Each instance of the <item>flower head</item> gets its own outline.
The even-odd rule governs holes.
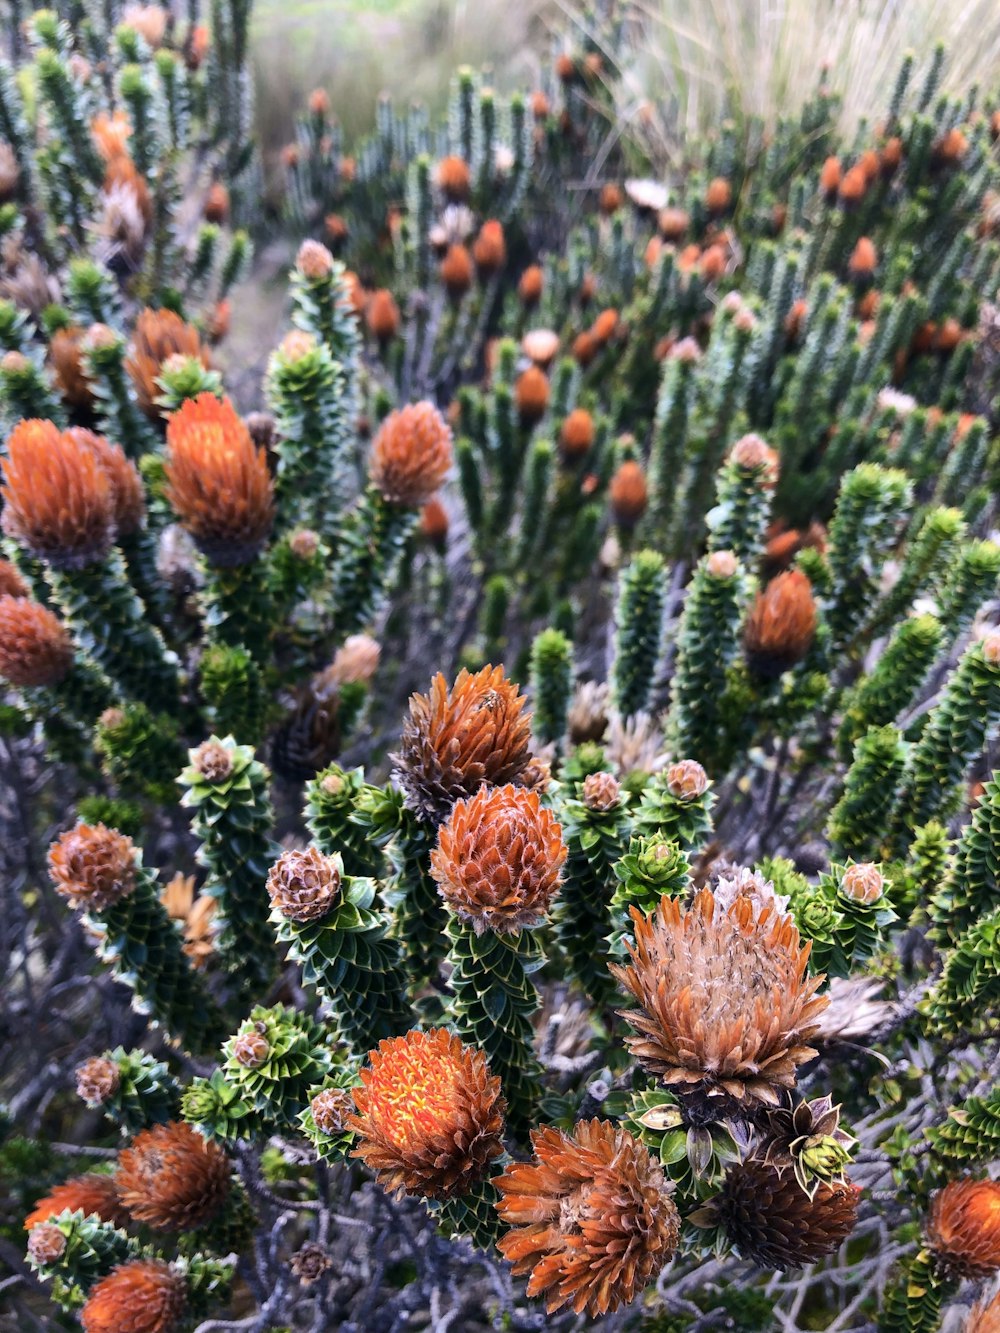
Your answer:
[[[338,906],[341,896],[340,872],[335,860],[322,854],[314,845],[304,850],[288,850],[283,853],[271,868],[267,880],[267,889],[273,907],[286,919],[304,924],[322,919]]]
[[[134,328],[128,357],[125,366],[135,388],[139,404],[148,416],[155,418],[162,414],[156,399],[161,391],[156,382],[164,362],[176,354],[199,359],[206,368],[210,365],[208,351],[202,347],[197,329],[183,321],[180,316],[170,310],[145,308],[139,315]]]
[[[499,1078],[491,1075],[484,1054],[441,1027],[382,1041],[369,1056],[369,1067],[360,1072],[360,1085],[354,1089],[356,1113],[348,1117],[348,1127],[359,1136],[353,1155],[362,1159],[386,1190],[436,1198],[460,1197],[485,1176],[491,1163],[501,1155],[505,1105]]]
[[[33,1263],[39,1266],[56,1263],[67,1250],[67,1238],[59,1227],[50,1223],[43,1222],[35,1225],[29,1233],[27,1248],[28,1256]]]
[[[52,336],[49,348],[49,357],[56,385],[65,402],[75,408],[89,409],[93,402],[93,389],[83,366],[81,345],[86,332],[83,328],[74,326],[55,330]]]
[[[845,897],[864,905],[874,904],[882,897],[886,887],[886,881],[878,865],[870,862],[851,864],[845,869],[839,890]]]
[[[120,1074],[118,1066],[114,1060],[106,1057],[94,1057],[85,1061],[76,1068],[76,1088],[78,1096],[89,1105],[95,1107],[102,1105],[106,1101],[118,1090],[120,1083]]]
[[[593,811],[605,812],[617,808],[621,801],[621,786],[612,773],[602,771],[590,774],[585,778],[582,787],[582,793],[584,804]]]
[[[541,805],[537,792],[520,787],[483,788],[469,800],[459,801],[438,833],[438,845],[431,853],[431,872],[448,906],[479,933],[489,929],[506,934],[541,923],[558,888],[567,850],[561,835],[561,828],[550,811]]]
[[[206,392],[184,402],[170,417],[167,427],[166,495],[183,525],[209,560],[224,568],[244,564],[255,557],[270,534],[274,512],[273,486],[264,449],[255,446],[248,430],[228,399],[221,400]]]
[[[63,433],[77,445],[93,453],[109,478],[112,495],[112,505],[115,530],[118,537],[130,537],[141,527],[145,514],[145,497],[142,481],[136,465],[125,456],[121,446],[112,443],[104,437],[84,428],[74,427]]]
[[[465,160],[457,156],[446,156],[438,162],[435,174],[437,185],[451,202],[462,203],[468,198],[470,187],[470,170]]]
[[[230,1164],[222,1149],[184,1121],[171,1121],[142,1131],[119,1155],[115,1181],[120,1199],[135,1220],[162,1231],[190,1230],[205,1223],[220,1210],[230,1190]]]
[[[679,1237],[679,1217],[662,1169],[642,1144],[621,1127],[597,1119],[578,1123],[571,1135],[549,1126],[532,1132],[533,1160],[514,1164],[496,1181],[502,1196],[496,1208],[510,1229],[497,1245],[517,1274],[529,1274],[528,1297],[545,1296],[550,1313],[566,1306],[595,1318],[629,1304],[676,1251]]]
[[[471,288],[473,280],[473,267],[471,255],[463,244],[452,244],[448,249],[440,265],[440,277],[450,297],[458,302]]]
[[[519,417],[522,423],[529,426],[537,423],[544,415],[548,405],[550,389],[548,378],[537,365],[532,365],[522,372],[515,383],[515,400]]]
[[[708,785],[708,778],[703,766],[694,760],[686,759],[670,765],[666,772],[667,791],[676,799],[683,801],[695,801],[706,792]]]
[[[408,507],[418,507],[431,498],[443,482],[452,465],[452,436],[447,424],[433,403],[423,401],[392,412],[384,421],[373,443],[369,471],[370,479],[388,503]]]
[[[776,903],[740,895],[726,911],[720,909],[711,890],[703,889],[688,909],[665,897],[649,918],[632,909],[635,942],[627,945],[631,963],[611,969],[638,1007],[622,1014],[635,1032],[626,1042],[643,1067],[680,1091],[713,1099],[730,1097],[741,1103],[778,1104],[783,1090],[794,1086],[796,1067],[816,1054],[808,1045],[828,998],[817,994],[824,978],[806,975],[809,945],[803,946],[792,920],[778,912]]]
[[[62,622],[47,608],[25,596],[2,594],[0,598],[0,676],[19,688],[35,688],[55,685],[65,678],[73,665],[74,655],[72,642]]]
[[[596,433],[593,418],[587,410],[578,408],[569,413],[563,422],[560,433],[560,449],[565,459],[572,462],[587,454],[593,445]]]
[[[48,857],[50,875],[58,892],[69,899],[73,906],[88,911],[100,911],[119,903],[133,891],[136,881],[136,858],[132,839],[101,823],[91,826],[81,822],[61,835],[50,847]]]
[[[504,264],[507,256],[505,239],[502,224],[496,220],[487,220],[483,224],[473,246],[473,258],[481,276],[489,277],[496,273]]]
[[[525,784],[530,761],[531,717],[524,711],[526,702],[515,684],[506,678],[503,667],[485,667],[473,676],[463,669],[450,689],[442,674],[435,675],[429,693],[412,695],[398,753],[394,755],[394,775],[405,795],[405,804],[421,818],[438,823],[445,818],[457,799],[475,794],[483,785]]]
[[[311,1099],[310,1110],[316,1127],[323,1133],[331,1136],[343,1133],[347,1125],[348,1117],[354,1112],[354,1104],[351,1092],[347,1088],[331,1087],[322,1090]]]
[[[963,1178],[949,1183],[934,1195],[927,1227],[927,1244],[943,1268],[955,1277],[979,1279],[990,1276],[1000,1268],[1000,1181]]]
[[[148,1333],[172,1333],[178,1328],[187,1303],[187,1285],[182,1274],[166,1262],[156,1259],[137,1259],[117,1267],[93,1287],[80,1313],[80,1320],[85,1333]]]
[[[837,1250],[854,1230],[860,1187],[844,1182],[834,1183],[820,1182],[812,1195],[802,1188],[793,1171],[759,1158],[752,1158],[728,1171],[722,1193],[689,1219],[699,1226],[720,1227],[739,1255],[763,1268],[783,1270],[814,1263]]]
[[[115,504],[112,481],[95,452],[81,444],[72,432],[62,432],[50,421],[31,419],[19,422],[7,440],[7,457],[2,464],[3,529],[33,554],[57,567],[78,568],[104,558],[114,541]]]
[[[0,558],[0,596],[8,596],[14,598],[25,598],[29,596],[30,592],[28,585],[14,564],[8,560]]]
[[[522,304],[529,308],[535,306],[541,298],[544,286],[544,277],[543,270],[537,265],[530,265],[522,274],[518,284],[518,294]]]
[[[744,645],[748,663],[756,674],[767,679],[776,678],[803,659],[811,646],[816,628],[817,611],[809,579],[801,570],[793,569],[776,576],[758,596],[748,615],[744,631]]]
[[[381,342],[386,343],[398,334],[402,322],[398,306],[391,292],[386,289],[380,289],[373,292],[367,303],[366,316],[369,329],[373,336]]]
[[[623,527],[630,528],[634,527],[645,512],[648,501],[648,489],[644,472],[640,463],[632,458],[622,462],[612,477],[609,490],[611,509],[615,522]]]
[[[114,1180],[111,1176],[95,1173],[87,1173],[67,1180],[53,1188],[47,1195],[37,1201],[33,1209],[24,1220],[24,1229],[29,1232],[37,1226],[65,1212],[80,1212],[85,1216],[97,1216],[100,1221],[119,1226],[123,1224],[127,1216],[120,1202]]]

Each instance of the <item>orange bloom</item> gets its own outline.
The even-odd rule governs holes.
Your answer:
[[[208,391],[184,402],[167,423],[166,495],[186,530],[211,562],[225,568],[245,564],[257,555],[270,533],[274,514],[273,485],[264,448],[255,447],[247,427],[227,398],[221,401]]]
[[[660,234],[665,241],[676,244],[684,237],[690,225],[690,215],[684,210],[678,207],[669,206],[662,209],[658,216],[658,225]]]
[[[0,558],[0,596],[8,596],[14,598],[23,598],[29,596],[29,587],[17,569],[10,561]]]
[[[111,443],[104,437],[82,427],[72,427],[64,433],[79,446],[92,452],[106,473],[111,484],[115,528],[117,537],[130,536],[141,527],[145,514],[145,495],[141,478],[136,465],[127,458],[119,445]]]
[[[612,338],[618,328],[618,312],[613,309],[606,309],[599,314],[591,327],[590,333],[595,342],[599,345],[604,345]]]
[[[437,847],[431,852],[431,872],[448,906],[480,934],[488,929],[501,933],[512,933],[541,924],[559,887],[562,868],[568,853],[559,826],[551,812],[540,804],[537,792],[520,787],[504,786],[481,789],[470,799],[457,802],[445,824],[439,830]]]
[[[449,248],[440,266],[440,277],[450,297],[454,300],[460,300],[472,286],[473,276],[472,259],[467,248],[461,244],[453,244]]]
[[[524,712],[526,701],[514,683],[507,680],[502,666],[485,668],[473,675],[462,669],[450,690],[442,673],[435,675],[429,694],[411,695],[408,718],[404,722],[399,752],[394,755],[394,776],[405,794],[405,804],[421,818],[436,823],[444,819],[458,799],[475,794],[483,785],[525,784],[532,757],[530,751],[530,715]]]
[[[446,156],[438,162],[435,174],[437,185],[449,200],[454,203],[466,202],[470,189],[470,172],[467,163],[459,156]]]
[[[612,513],[615,521],[621,526],[629,528],[634,527],[645,511],[648,501],[648,490],[644,473],[640,464],[634,460],[626,460],[619,467],[612,478],[610,485],[610,500]]]
[[[73,645],[63,623],[47,608],[23,595],[1,594],[0,599],[0,676],[19,688],[35,688],[55,685],[65,678],[73,664]]]
[[[644,1067],[680,1093],[704,1097],[718,1108],[727,1098],[776,1106],[784,1090],[794,1086],[796,1067],[815,1054],[807,1044],[829,999],[817,993],[825,978],[806,975],[810,946],[803,946],[792,919],[778,914],[773,900],[758,907],[741,897],[726,912],[717,906],[712,891],[703,888],[688,909],[665,896],[651,917],[632,909],[635,943],[627,942],[630,964],[610,969],[638,1006],[621,1014],[635,1031],[626,1044]]]
[[[593,445],[596,433],[594,423],[590,413],[583,409],[578,408],[569,413],[563,422],[560,433],[560,448],[564,458],[571,461],[579,459],[589,451]]]
[[[544,277],[542,269],[537,265],[530,265],[522,274],[518,286],[518,294],[521,301],[526,307],[531,307],[537,304],[541,297],[544,285]]]
[[[408,507],[421,506],[438,490],[451,468],[453,456],[451,431],[436,407],[427,400],[392,412],[382,424],[372,446],[369,473],[370,479],[387,503]]]
[[[954,1277],[979,1279],[991,1276],[1000,1268],[1000,1181],[964,1178],[950,1182],[934,1195],[927,1230],[927,1244],[943,1267]]]
[[[537,366],[530,366],[520,374],[515,384],[515,401],[519,417],[524,426],[534,426],[544,415],[549,401],[549,382],[543,371]]]
[[[730,182],[723,177],[715,177],[709,184],[706,191],[705,200],[706,208],[710,214],[716,215],[726,212],[730,207],[732,200],[732,188]]]
[[[155,418],[161,415],[161,410],[154,400],[161,392],[156,382],[164,362],[176,354],[198,358],[206,368],[210,364],[207,350],[202,347],[197,330],[185,322],[172,310],[145,308],[139,315],[133,331],[129,354],[125,366],[135,388],[139,404],[148,416]]]
[[[134,890],[136,879],[136,860],[132,839],[101,823],[91,826],[80,822],[50,845],[48,856],[49,873],[58,893],[69,899],[73,906],[88,911],[99,911],[118,903]]]
[[[602,214],[609,216],[613,214],[622,207],[623,198],[621,189],[615,183],[607,183],[602,188],[599,199],[599,209]]]
[[[78,568],[105,557],[114,539],[114,497],[110,478],[93,451],[80,445],[70,432],[61,433],[51,421],[32,419],[19,422],[7,440],[7,457],[1,465],[5,484],[0,490],[4,502],[3,525],[5,532],[34,554],[57,567]]]
[[[203,207],[203,216],[207,222],[222,225],[228,221],[230,209],[230,200],[229,193],[222,181],[214,181],[209,189]]]
[[[222,1149],[184,1121],[170,1121],[139,1132],[130,1146],[119,1153],[115,1182],[121,1202],[135,1220],[161,1231],[191,1230],[202,1225],[218,1213],[228,1196],[231,1182],[229,1161]]]
[[[380,289],[372,293],[367,303],[366,316],[369,331],[379,342],[386,343],[399,334],[401,318],[398,306],[391,292],[386,289]]]
[[[632,1302],[676,1251],[681,1223],[663,1170],[643,1145],[624,1129],[596,1119],[577,1123],[571,1135],[549,1126],[532,1131],[533,1160],[514,1164],[496,1181],[502,1195],[496,1209],[510,1229],[497,1246],[517,1275],[529,1274],[528,1297],[545,1296],[549,1313],[568,1306],[595,1319]]]
[[[490,277],[500,269],[506,261],[506,245],[502,226],[500,222],[495,220],[487,220],[483,224],[473,246],[473,255],[478,271],[482,277]]]
[[[49,348],[49,358],[56,386],[64,400],[71,408],[88,409],[93,405],[93,390],[84,370],[81,352],[81,346],[86,330],[76,326],[54,331]]]
[[[855,165],[845,173],[841,181],[838,193],[841,204],[847,207],[855,206],[864,196],[868,187],[868,181],[863,170]]]
[[[360,1085],[353,1090],[356,1113],[348,1117],[347,1126],[359,1136],[352,1155],[364,1161],[387,1191],[440,1199],[459,1198],[485,1177],[492,1162],[503,1153],[505,1103],[499,1078],[491,1074],[484,1054],[441,1027],[425,1031],[415,1030],[382,1043],[368,1055],[369,1066],[360,1072]]]
[[[81,1212],[86,1216],[97,1216],[100,1221],[123,1227],[127,1221],[127,1214],[121,1204],[113,1178],[107,1174],[87,1173],[67,1180],[56,1186],[45,1196],[37,1201],[33,1209],[26,1217],[23,1224],[26,1231],[66,1212]]]
[[[432,545],[437,548],[443,548],[447,538],[449,529],[449,521],[447,513],[440,500],[436,497],[432,497],[424,505],[421,512],[420,525],[421,536]]]
[[[878,258],[876,249],[872,241],[867,237],[861,237],[856,244],[848,263],[848,270],[852,278],[856,280],[871,278],[877,266]]]
[[[991,1299],[987,1296],[974,1307],[962,1333],[1000,1333],[1000,1295],[996,1295]]]
[[[748,662],[754,672],[767,679],[774,679],[803,659],[811,646],[815,634],[817,611],[809,579],[801,570],[793,569],[776,576],[758,596],[748,615],[744,630],[744,646]]]
[[[132,132],[129,118],[122,109],[111,113],[99,111],[91,123],[91,133],[100,156],[107,164],[120,157],[129,158],[128,142]]]
[[[181,1273],[162,1260],[138,1259],[117,1267],[93,1287],[80,1313],[80,1320],[85,1333],[152,1333],[172,1333],[178,1328],[187,1303],[187,1285]]]
[[[583,331],[574,338],[571,350],[575,360],[584,368],[590,365],[596,355],[598,348],[597,342],[590,331]]]
[[[830,156],[825,161],[821,170],[820,179],[820,190],[830,198],[835,198],[839,189],[842,178],[842,170],[839,158],[835,156]]]

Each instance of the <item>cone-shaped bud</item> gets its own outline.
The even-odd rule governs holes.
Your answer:
[[[567,850],[561,835],[561,828],[550,811],[541,805],[537,792],[511,786],[481,789],[472,799],[458,802],[439,831],[438,843],[431,855],[431,872],[448,906],[480,934],[487,930],[506,933],[536,926],[544,919],[559,885]]]
[[[450,428],[432,403],[424,401],[393,412],[384,421],[373,443],[369,471],[370,479],[387,503],[406,507],[417,507],[429,500],[440,487],[452,466],[452,440]]]
[[[436,183],[444,195],[453,203],[462,203],[468,198],[470,187],[470,171],[466,162],[460,157],[452,155],[444,157],[438,162],[435,174]]]
[[[501,222],[494,220],[487,220],[482,226],[473,246],[473,257],[481,277],[491,277],[505,264],[507,255],[505,238]]]
[[[219,401],[212,393],[203,393],[184,402],[170,418],[167,427],[166,495],[185,528],[211,563],[227,568],[247,563],[257,555],[270,533],[274,512],[273,485],[264,449],[255,447],[248,430],[228,399]]]
[[[569,413],[562,425],[560,432],[560,450],[564,458],[569,461],[574,461],[584,456],[592,448],[595,437],[595,428],[593,419],[590,413],[584,409],[578,408]]]
[[[114,905],[133,892],[136,882],[136,859],[132,839],[100,823],[92,826],[79,822],[75,827],[62,834],[50,847],[48,857],[50,874],[57,891],[71,902],[73,906],[88,911],[99,911]]]
[[[812,644],[816,628],[816,606],[809,579],[801,570],[793,569],[776,576],[758,596],[748,615],[744,630],[744,646],[749,666],[758,675],[766,679],[775,679],[804,658]]]
[[[222,1149],[184,1121],[173,1121],[144,1130],[119,1155],[115,1182],[121,1202],[135,1220],[161,1231],[190,1230],[208,1221],[220,1211],[230,1191],[230,1164]]]
[[[273,907],[289,920],[304,924],[322,919],[339,905],[341,898],[341,882],[339,868],[335,860],[322,854],[314,845],[304,850],[289,850],[283,853],[268,874],[267,889]]]
[[[50,610],[24,596],[0,595],[0,677],[20,688],[35,688],[55,685],[65,678],[73,665],[73,646],[65,627]]]
[[[510,1229],[497,1245],[517,1275],[529,1274],[528,1297],[544,1296],[550,1313],[568,1306],[595,1319],[630,1303],[675,1253],[679,1237],[679,1216],[662,1169],[642,1144],[621,1127],[597,1119],[578,1123],[571,1134],[549,1126],[532,1132],[533,1160],[512,1165],[496,1182],[502,1194],[496,1209]]]
[[[436,1028],[382,1041],[369,1057],[369,1067],[360,1072],[360,1085],[353,1090],[357,1113],[348,1117],[348,1127],[359,1136],[353,1155],[362,1159],[386,1190],[439,1199],[459,1198],[485,1177],[492,1162],[502,1154],[505,1105],[499,1078],[491,1075],[484,1055],[444,1029]]]
[[[704,795],[708,786],[708,776],[703,766],[694,760],[687,759],[671,764],[666,771],[665,778],[668,792],[677,799],[684,801],[693,801]]]
[[[423,819],[435,822],[445,819],[457,799],[473,795],[484,785],[529,783],[531,720],[525,709],[526,700],[500,667],[486,667],[474,675],[462,669],[450,690],[442,674],[435,675],[428,695],[413,694],[404,724],[399,752],[393,756],[395,779],[403,790],[407,807]]]
[[[372,293],[366,305],[366,320],[370,332],[380,343],[387,343],[398,334],[401,324],[401,318],[398,306],[391,292],[386,289],[380,289]]]
[[[710,889],[699,891],[689,909],[665,896],[649,918],[632,909],[635,942],[626,944],[631,963],[610,969],[638,1006],[622,1013],[636,1034],[627,1038],[627,1045],[645,1068],[679,1091],[723,1104],[726,1098],[777,1106],[785,1090],[794,1086],[797,1067],[816,1053],[807,1045],[828,998],[817,994],[824,978],[807,976],[809,945],[803,946],[791,918],[779,913],[777,901],[739,895],[727,909],[718,903]]]
[[[521,423],[527,426],[535,425],[544,415],[548,405],[550,388],[548,378],[538,366],[530,366],[518,378],[515,385],[515,402]]]
[[[139,1259],[119,1266],[93,1287],[80,1313],[80,1320],[85,1333],[148,1333],[172,1333],[179,1328],[187,1303],[187,1284],[182,1273],[164,1261],[157,1259]]]
[[[633,528],[645,512],[648,501],[648,489],[644,472],[639,462],[635,460],[625,460],[619,467],[612,477],[609,491],[612,514],[616,523],[625,528]]]

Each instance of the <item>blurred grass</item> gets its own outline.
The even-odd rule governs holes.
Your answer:
[[[294,118],[312,87],[326,88],[335,113],[349,138],[373,126],[375,97],[385,89],[401,105],[419,99],[435,111],[446,106],[450,75],[457,65],[492,66],[497,87],[536,83],[540,51],[544,50],[544,0],[256,0],[253,31],[258,126],[265,151],[274,150],[291,137]]]

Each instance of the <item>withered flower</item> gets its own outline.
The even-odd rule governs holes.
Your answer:
[[[576,1124],[572,1135],[548,1126],[532,1131],[533,1160],[514,1164],[496,1181],[502,1195],[496,1209],[510,1229],[497,1246],[517,1275],[529,1274],[528,1297],[545,1296],[549,1313],[568,1306],[595,1319],[632,1302],[677,1249],[680,1220],[663,1171],[644,1145],[621,1127],[597,1119]]]
[[[450,428],[435,406],[430,401],[422,401],[392,412],[383,422],[373,443],[369,468],[370,479],[388,503],[408,507],[417,507],[429,500],[440,487],[452,465],[452,438]]]
[[[49,1223],[43,1222],[35,1225],[29,1233],[27,1248],[29,1258],[37,1265],[55,1264],[67,1250],[67,1238],[59,1227]]]
[[[1,466],[5,484],[0,490],[4,505],[2,520],[4,531],[33,554],[59,568],[79,568],[103,558],[109,551],[114,538],[114,495],[109,475],[93,451],[82,446],[70,432],[62,432],[50,421],[31,419],[19,422],[7,439],[7,456]]]
[[[303,850],[288,850],[282,854],[269,871],[266,887],[273,907],[285,918],[303,924],[317,921],[328,915],[339,903],[341,892],[340,874],[336,861],[324,855],[313,845]]]
[[[0,596],[8,596],[14,598],[27,598],[30,594],[30,588],[14,564],[10,561],[0,558]]]
[[[810,581],[802,570],[792,569],[776,576],[758,596],[747,617],[744,632],[744,647],[748,664],[753,672],[765,679],[774,679],[804,659],[812,644],[816,629],[817,611]]]
[[[431,852],[431,872],[448,906],[479,933],[489,930],[506,933],[536,926],[543,920],[560,883],[561,873],[567,854],[560,827],[552,813],[541,805],[537,792],[520,787],[481,788],[472,798],[458,802],[439,831],[437,847]]]
[[[729,1097],[742,1104],[778,1105],[785,1090],[794,1086],[797,1067],[816,1054],[808,1044],[828,997],[818,994],[824,976],[808,977],[806,969],[811,946],[803,946],[792,918],[780,914],[774,901],[758,903],[741,894],[725,912],[720,910],[710,889],[702,889],[688,909],[665,897],[650,917],[632,909],[635,943],[627,942],[630,964],[610,969],[638,1006],[622,1014],[636,1034],[625,1039],[642,1066],[680,1093],[719,1106]]]
[[[135,388],[139,404],[148,416],[155,418],[161,416],[161,409],[155,400],[161,392],[156,382],[164,362],[176,354],[199,359],[207,369],[210,363],[207,350],[202,347],[198,331],[169,309],[147,309],[140,312],[133,331],[129,354],[125,366]]]
[[[156,1259],[137,1259],[116,1268],[93,1287],[80,1313],[80,1320],[85,1333],[148,1333],[173,1333],[179,1326],[187,1304],[187,1284],[182,1274],[166,1262]]]
[[[24,1220],[24,1229],[29,1232],[35,1227],[64,1212],[80,1212],[87,1216],[97,1216],[100,1221],[122,1227],[128,1218],[120,1202],[112,1176],[95,1173],[87,1173],[67,1180],[51,1189],[49,1193],[37,1201],[33,1209]]]
[[[2,594],[0,598],[0,676],[19,688],[36,688],[56,685],[67,676],[73,664],[74,652],[70,637],[61,621],[47,608],[23,595]]]
[[[927,1244],[944,1270],[953,1277],[979,1279],[991,1276],[1000,1268],[1000,1182],[988,1179],[977,1180],[967,1177],[950,1182],[933,1196],[927,1229]]]
[[[49,871],[57,892],[69,899],[73,906],[86,911],[100,911],[113,906],[133,892],[136,881],[136,860],[132,839],[101,823],[91,826],[80,822],[73,828],[65,832],[50,846],[48,854]]]
[[[767,1269],[785,1270],[811,1264],[836,1251],[852,1232],[857,1220],[857,1206],[861,1188],[849,1183],[820,1183],[812,1196],[803,1189],[791,1170],[783,1171],[760,1158],[752,1158],[729,1169],[722,1192],[688,1219],[698,1226],[720,1227],[741,1257]]]
[[[466,1193],[486,1175],[492,1162],[502,1154],[505,1106],[499,1078],[490,1074],[485,1055],[442,1027],[425,1031],[413,1030],[400,1037],[383,1041],[369,1056],[369,1066],[360,1072],[360,1085],[353,1090],[356,1113],[348,1117],[347,1127],[359,1136],[353,1154],[374,1171],[383,1189],[437,1199],[457,1198]]]
[[[83,366],[81,345],[86,331],[77,325],[62,329],[57,329],[52,336],[49,348],[49,357],[56,386],[64,400],[69,406],[79,409],[89,409],[93,403],[93,389]]]
[[[96,1107],[101,1105],[115,1094],[120,1085],[120,1074],[118,1066],[114,1060],[101,1056],[87,1059],[76,1068],[76,1094],[89,1106]]]
[[[135,1220],[158,1230],[172,1232],[196,1228],[214,1217],[224,1204],[230,1189],[230,1164],[223,1150],[184,1121],[172,1121],[150,1127],[137,1135],[130,1146],[120,1152],[115,1178],[120,1200]]]
[[[320,1280],[333,1265],[332,1256],[323,1246],[315,1242],[308,1241],[291,1257],[290,1268],[304,1288]]]
[[[184,402],[167,423],[166,496],[180,520],[207,558],[221,568],[245,564],[257,555],[270,533],[274,514],[273,485],[264,448],[255,447],[248,429],[227,398],[221,401],[208,391]]]
[[[442,673],[434,676],[429,694],[413,694],[398,753],[393,755],[395,779],[403,790],[406,805],[423,820],[440,823],[458,799],[475,794],[482,785],[523,784],[530,761],[531,718],[524,710],[527,700],[506,677],[502,666],[487,667],[472,676],[463,668],[450,690]]]

